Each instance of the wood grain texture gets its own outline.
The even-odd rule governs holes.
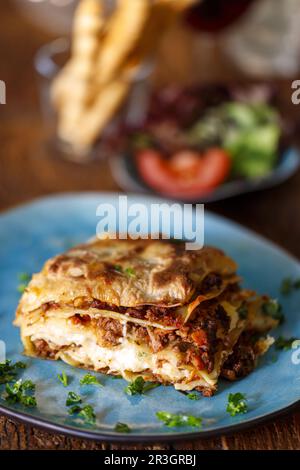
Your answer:
[[[96,162],[86,166],[82,166],[62,161],[45,151],[45,132],[39,110],[35,75],[32,65],[33,56],[38,47],[52,39],[42,31],[37,30],[18,15],[8,0],[0,4],[1,27],[0,32],[0,79],[5,80],[7,87],[7,104],[0,107],[0,211],[39,196],[63,191],[98,190],[118,190],[111,176],[107,162]],[[194,449],[198,450],[209,449],[223,450],[234,449],[300,449],[300,412],[294,412],[283,418],[274,420],[267,424],[253,427],[250,430],[216,438],[161,444],[120,445],[76,439],[46,432],[34,427],[21,424],[0,416],[0,449],[94,449],[98,450],[111,449]],[[255,230],[281,245],[300,259],[299,235],[300,231],[300,172],[290,180],[278,188],[210,205],[208,208],[233,219]],[[281,91],[282,106],[290,116],[299,119],[300,107],[291,106],[290,99],[291,79],[279,84]]]

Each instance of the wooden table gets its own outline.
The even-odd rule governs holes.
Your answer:
[[[1,2],[0,11],[1,24],[0,37],[0,78],[7,83],[7,104],[0,107],[0,210],[4,210],[20,203],[42,195],[61,191],[100,190],[117,190],[106,162],[93,163],[87,166],[80,166],[55,159],[43,159],[41,155],[44,133],[39,111],[35,75],[32,65],[33,56],[38,47],[51,39],[43,32],[36,29],[17,14],[9,2]],[[0,416],[0,449],[181,449],[300,449],[300,412],[298,411],[264,425],[257,426],[247,431],[215,438],[161,445],[119,445],[95,442],[67,437],[42,431],[36,428],[17,423]],[[280,187],[263,192],[209,205],[210,209],[233,219],[255,230],[279,244],[300,258],[300,245],[299,241],[300,229],[300,172]],[[297,117],[300,113],[300,106],[290,106],[290,80],[280,84],[282,105],[291,116]]]

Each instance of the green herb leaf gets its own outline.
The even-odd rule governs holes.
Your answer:
[[[30,380],[26,380],[22,381],[22,387],[23,391],[27,390],[31,390],[34,391],[35,389],[35,384]]]
[[[135,276],[135,272],[133,268],[132,267],[128,267],[124,269],[123,269],[121,265],[114,265],[114,270],[120,273],[123,273],[129,276]]]
[[[76,405],[72,406],[69,410],[69,414],[73,415],[77,415],[78,417],[83,419],[86,422],[90,424],[94,424],[96,419],[96,416],[94,410],[92,406],[88,404],[89,405],[84,405],[83,407]]]
[[[271,359],[271,363],[276,363],[278,361],[278,357],[275,353],[274,355],[272,355]]]
[[[33,396],[21,395],[20,401],[21,403],[22,404],[27,407],[35,407],[37,406],[37,402],[35,397]]]
[[[269,301],[264,303],[262,306],[262,310],[263,314],[269,316],[274,319],[279,321],[281,324],[284,320],[284,317],[281,306],[276,299],[270,299]]]
[[[68,378],[65,372],[63,371],[61,375],[58,374],[57,377],[60,382],[61,382],[64,387],[66,387],[68,384]]]
[[[22,283],[18,285],[17,289],[19,293],[24,293],[26,288],[28,284],[27,284]]]
[[[292,345],[295,340],[297,340],[297,338],[293,337],[287,338],[283,338],[285,337],[281,336],[277,338],[274,344],[276,350],[288,350],[292,348]]]
[[[156,413],[156,417],[166,425],[166,426],[171,427],[185,426],[200,427],[202,426],[202,418],[191,415],[179,414],[175,414],[163,411],[160,411]]]
[[[140,395],[150,390],[159,386],[160,384],[157,383],[147,382],[146,383],[142,376],[138,376],[135,380],[128,385],[124,390],[128,395],[135,395],[140,394]]]
[[[83,406],[83,408],[79,411],[78,416],[82,418],[87,422],[90,424],[94,424],[96,420],[96,416],[94,410],[92,406],[88,404],[88,405]]]
[[[81,411],[81,407],[78,405],[74,405],[70,407],[68,411],[69,414],[71,415],[79,413]]]
[[[291,278],[290,277],[288,278],[283,279],[281,284],[280,291],[283,295],[288,295],[292,292],[293,288],[293,283]]]
[[[120,265],[114,265],[114,270],[118,272],[123,272],[122,266]]]
[[[237,309],[237,313],[238,313],[240,319],[242,319],[242,320],[247,318],[248,314],[248,310],[246,306],[246,305],[242,304],[244,305],[242,305]]]
[[[19,284],[17,288],[18,292],[23,293],[28,285],[29,282],[31,278],[31,275],[27,273],[23,272],[25,273],[19,273],[18,276]]]
[[[145,382],[147,383],[144,386],[142,394],[143,393],[144,393],[160,386],[162,384],[153,382],[147,382],[149,383]]]
[[[140,376],[139,376],[124,389],[125,393],[126,393],[129,395],[131,395],[142,394],[145,383],[144,379]]]
[[[17,361],[14,365],[15,368],[21,369],[25,369],[27,367],[25,363],[21,361]]]
[[[300,289],[300,279],[293,280],[291,277],[283,278],[280,289],[281,294],[286,295],[288,295],[292,293],[292,291]]]
[[[125,423],[118,422],[115,426],[114,430],[117,432],[122,433],[130,433],[131,431],[130,427]]]
[[[129,267],[128,267],[123,271],[129,276],[135,276],[135,272],[133,268]]]
[[[29,391],[33,392],[35,389],[35,384],[30,380],[24,380],[20,379],[12,384],[6,383],[6,388],[5,388],[7,395],[5,396],[5,400],[11,403],[20,403],[27,407],[35,407],[37,404],[35,397],[26,393]]]
[[[26,364],[20,361],[14,364],[9,360],[4,361],[6,362],[0,363],[0,384],[4,384],[10,382],[15,379],[15,378],[17,374],[17,369],[22,369],[26,368]]]
[[[88,373],[80,380],[80,385],[91,385],[102,386],[102,384],[98,381],[97,377],[93,376],[92,374]]]
[[[23,272],[24,273],[19,273],[18,276],[18,280],[21,282],[29,282],[31,278],[31,275],[29,273]]]
[[[80,396],[74,392],[70,391],[68,394],[66,402],[66,406],[70,406],[74,404],[82,403],[82,400]]]
[[[190,392],[192,393],[188,393],[187,396],[190,400],[198,400],[200,399],[199,395],[195,392]]]
[[[123,379],[122,375],[115,375],[111,377],[113,378],[111,379]]]
[[[248,408],[246,400],[246,396],[243,394],[238,392],[239,393],[232,394],[231,392],[228,396],[228,402],[226,410],[230,415],[234,417],[237,414],[243,414],[247,412]]]

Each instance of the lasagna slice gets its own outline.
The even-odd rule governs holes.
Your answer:
[[[199,390],[206,396],[211,396],[216,390],[219,375],[233,380],[249,372],[255,365],[258,356],[265,352],[272,340],[259,338],[278,324],[277,320],[265,314],[263,306],[270,300],[240,287],[235,262],[218,249],[209,246],[197,251],[186,251],[184,243],[156,240],[105,240],[92,241],[75,247],[70,250],[47,261],[41,272],[33,276],[20,301],[17,311],[15,324],[20,327],[22,340],[26,355],[55,359],[61,359],[69,364],[123,377],[129,381],[140,375],[145,379],[173,385],[178,390]],[[240,361],[241,351],[251,347],[251,357],[246,366],[234,367]]]

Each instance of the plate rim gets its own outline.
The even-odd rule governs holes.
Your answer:
[[[300,398],[285,407],[270,413],[242,422],[225,426],[214,430],[200,431],[182,432],[166,434],[160,434],[156,435],[152,434],[145,434],[141,435],[135,434],[109,434],[80,429],[61,424],[56,424],[48,420],[24,413],[21,411],[15,411],[0,405],[0,413],[6,417],[15,419],[23,423],[35,426],[43,430],[55,433],[60,433],[67,436],[97,441],[108,442],[155,442],[159,441],[164,442],[171,442],[187,440],[203,439],[213,437],[218,437],[221,435],[226,435],[252,428],[257,424],[262,424],[271,421],[275,418],[286,415],[300,407]]]
[[[6,417],[15,419],[23,423],[35,426],[46,431],[89,440],[108,442],[158,442],[156,441],[169,442],[183,440],[201,439],[223,435],[241,431],[252,427],[258,424],[262,424],[289,413],[300,407],[300,398],[284,407],[269,413],[237,423],[233,423],[216,429],[186,432],[178,432],[162,434],[116,434],[118,433],[110,434],[72,427],[67,425],[55,423],[46,419],[25,413],[19,410],[14,410],[0,404],[0,413]],[[72,191],[68,192],[62,192],[34,198],[30,200],[12,207],[0,212],[0,222],[4,218],[20,210],[29,208],[43,203],[49,201],[54,201],[60,199],[84,198],[88,199],[92,197],[116,197],[125,193],[114,191],[79,191],[75,192]],[[269,239],[249,228],[244,226],[233,220],[208,210],[204,212],[221,223],[229,223],[232,227],[243,231],[247,236],[254,237],[262,243],[267,245],[287,257],[300,268],[300,260],[286,249]],[[134,198],[140,198],[157,201],[174,203],[174,201],[150,195],[143,195],[135,193],[129,193],[127,197]]]

